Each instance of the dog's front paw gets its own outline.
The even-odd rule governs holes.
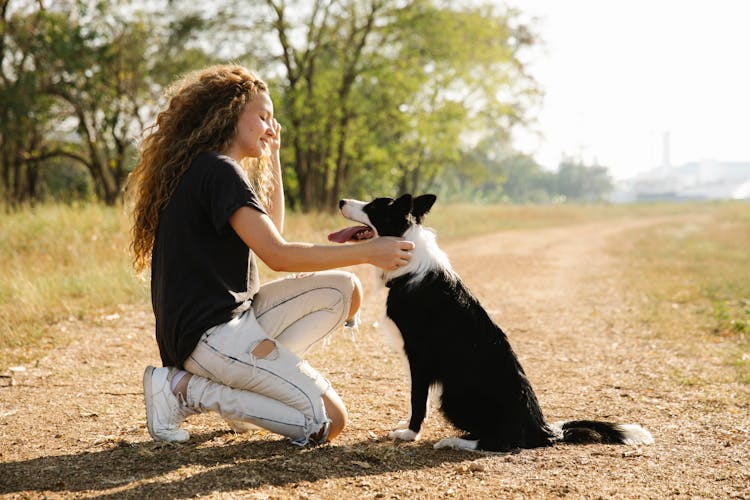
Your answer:
[[[415,441],[419,439],[419,434],[410,429],[397,429],[389,433],[389,438],[407,441]]]
[[[409,421],[409,419],[405,419],[400,421],[399,421],[397,425],[394,428],[394,429],[399,430],[408,429]]]

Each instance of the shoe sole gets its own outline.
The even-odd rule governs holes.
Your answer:
[[[150,365],[145,371],[143,376],[144,396],[148,431],[153,439],[161,441],[162,439],[155,435],[153,428],[153,423],[150,417],[151,414],[150,409],[150,402],[153,401],[152,380],[153,371],[156,369]]]

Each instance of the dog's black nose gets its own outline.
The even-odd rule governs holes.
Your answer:
[[[340,209],[345,205],[346,201],[342,199],[342,200],[339,201],[339,207]]]

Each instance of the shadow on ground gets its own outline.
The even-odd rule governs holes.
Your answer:
[[[293,487],[300,482],[311,483],[322,479],[355,477],[359,478],[391,472],[424,469],[447,463],[460,463],[482,458],[482,454],[433,449],[430,442],[401,444],[388,440],[362,442],[341,446],[328,445],[314,448],[298,448],[283,440],[269,441],[240,438],[229,444],[216,444],[211,441],[224,436],[223,431],[194,436],[188,444],[178,445],[162,443],[117,441],[110,449],[47,457],[0,464],[0,494],[55,492],[90,492],[101,496],[149,498],[177,495],[199,496],[204,494],[245,490],[269,486]]]

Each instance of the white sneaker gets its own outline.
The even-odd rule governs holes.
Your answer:
[[[170,381],[176,369],[167,367],[157,368],[149,365],[145,371],[143,379],[145,404],[148,430],[153,439],[171,442],[183,442],[189,440],[189,433],[178,427],[187,417],[195,412],[183,404],[172,392],[170,388]]]

